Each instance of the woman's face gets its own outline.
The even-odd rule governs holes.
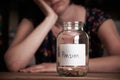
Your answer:
[[[68,6],[69,6],[70,2],[70,0],[45,0],[52,8],[57,14],[59,14],[65,11]]]

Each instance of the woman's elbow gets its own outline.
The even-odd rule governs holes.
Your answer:
[[[12,61],[8,55],[4,55],[4,59],[6,66],[8,70],[9,71],[14,72],[18,72],[20,69],[20,63],[19,65],[16,61]]]
[[[21,69],[20,68],[17,64],[12,63],[14,64],[8,64],[7,67],[8,71],[13,72],[17,72]]]

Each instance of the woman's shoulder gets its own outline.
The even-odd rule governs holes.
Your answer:
[[[110,14],[109,13],[102,10],[98,8],[86,8],[87,12],[87,14],[89,17],[102,18],[111,18]]]
[[[101,24],[105,21],[109,19],[111,19],[111,17],[109,13],[103,11],[103,10],[96,8],[86,8],[87,12],[85,13],[87,13],[86,22],[88,27],[89,25],[90,29],[95,29],[93,30],[98,31],[99,28]]]

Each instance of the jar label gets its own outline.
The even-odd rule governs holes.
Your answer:
[[[60,49],[59,47],[60,52],[59,56],[60,54],[60,65],[63,66],[85,66],[86,64],[86,59],[85,55],[86,53],[85,44],[60,44]]]

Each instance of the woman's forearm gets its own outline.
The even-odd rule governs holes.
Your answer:
[[[120,56],[108,56],[99,58],[91,59],[90,58],[89,65],[89,71],[92,72],[120,72],[120,65],[119,60],[120,62]]]
[[[57,17],[53,15],[52,17],[52,15],[47,17],[46,17],[44,21],[39,25],[38,26],[32,33],[29,33],[31,34],[27,36],[24,40],[19,43],[15,45],[10,48],[9,49],[6,53],[5,56],[5,60],[9,70],[12,71],[18,71],[20,69],[26,67],[29,62],[34,55],[34,54],[38,48],[41,44],[47,34],[54,24],[55,24]]]

